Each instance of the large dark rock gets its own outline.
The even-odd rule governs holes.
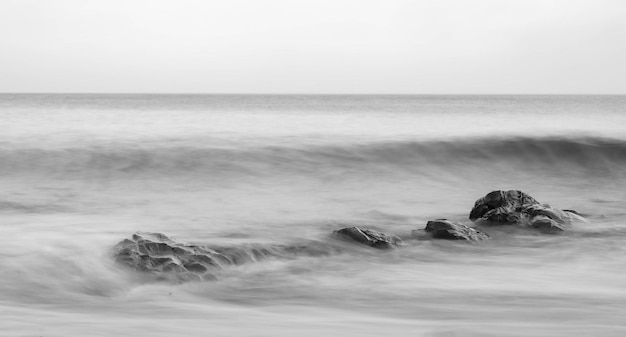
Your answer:
[[[215,279],[214,272],[221,269],[223,265],[232,264],[232,259],[216,251],[207,248],[181,243],[159,233],[135,233],[131,240],[127,239],[117,244],[113,249],[113,256],[118,263],[138,271],[153,275],[158,278],[181,281],[192,280]]]
[[[507,191],[493,191],[476,201],[474,206],[470,213],[469,219],[473,221],[479,220],[489,221],[498,224],[513,224],[520,221],[520,212],[525,208],[530,206],[539,204],[534,198],[518,190],[511,190]]]
[[[357,228],[359,227],[348,227],[335,231],[334,235],[340,238],[352,241],[375,248],[382,249],[387,249],[402,246],[404,243],[398,236],[387,234],[372,230]]]
[[[430,234],[432,238],[439,239],[456,240],[479,241],[491,238],[486,234],[465,225],[445,219],[434,220],[428,221],[424,231]]]
[[[181,242],[160,233],[137,232],[129,239],[124,240],[113,247],[112,254],[117,263],[151,277],[156,280],[182,281],[199,280],[216,280],[216,273],[228,266],[254,262],[270,257],[283,258],[290,258],[301,255],[310,256],[324,256],[340,252],[340,248],[323,242],[311,241],[296,245],[263,245],[253,244],[223,247],[215,246],[209,247]]]
[[[469,216],[470,220],[480,224],[491,225],[509,225],[516,224],[529,227],[536,228],[545,232],[557,232],[565,230],[563,225],[571,223],[573,219],[580,218],[572,211],[564,211],[559,209],[553,208],[546,204],[541,204],[532,197],[518,190],[511,190],[507,191],[494,191],[477,200]]]

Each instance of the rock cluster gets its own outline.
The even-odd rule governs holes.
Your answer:
[[[274,245],[266,246],[254,245],[227,247],[208,247],[180,242],[159,233],[145,233],[139,232],[115,245],[112,254],[117,263],[158,279],[177,281],[216,279],[215,273],[227,266],[256,261],[268,257],[286,258],[299,255],[319,256],[342,252],[337,244],[326,243],[314,241],[300,245]],[[560,232],[574,219],[582,219],[575,211],[561,210],[540,203],[530,196],[517,190],[494,191],[477,200],[468,217],[478,225],[518,225],[537,229],[544,232]],[[445,219],[427,221],[425,228],[412,231],[412,237],[420,239],[432,239],[461,240],[475,242],[490,239],[489,235],[461,223]],[[357,227],[347,227],[334,232],[333,236],[344,241],[348,241],[378,249],[390,249],[405,245],[402,239],[395,235]]]

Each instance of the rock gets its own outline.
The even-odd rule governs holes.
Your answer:
[[[226,264],[232,263],[229,257],[216,251],[203,247],[181,243],[159,233],[135,233],[130,240],[126,239],[114,246],[113,255],[116,262],[134,270],[154,275],[159,278],[178,281],[214,279],[213,272],[220,269]]]
[[[494,191],[481,198],[476,201],[474,206],[470,213],[470,220],[475,221],[479,219],[489,221],[498,224],[512,224],[520,221],[520,213],[524,208],[532,205],[539,204],[535,199],[520,191],[516,190],[508,191]]]
[[[388,249],[404,245],[403,241],[398,236],[387,234],[372,230],[357,228],[359,227],[348,227],[335,231],[334,235],[341,238],[357,242],[361,244],[380,249]]]
[[[445,219],[434,220],[428,221],[424,231],[431,234],[431,237],[437,239],[457,240],[478,241],[485,240],[491,238],[486,234],[465,225]]]
[[[271,245],[265,246],[256,244],[222,247],[208,247],[180,242],[160,233],[137,232],[129,239],[123,240],[112,248],[113,257],[117,263],[133,270],[152,277],[156,280],[165,280],[177,282],[195,280],[215,280],[217,272],[228,266],[254,262],[270,257],[289,258],[302,255],[309,256],[324,256],[341,252],[335,245],[322,242],[312,241],[296,245]]]
[[[530,224],[531,228],[535,228],[547,233],[554,233],[561,232],[565,230],[563,226],[556,221],[546,216],[540,215],[533,218]]]
[[[541,204],[532,197],[518,190],[510,190],[508,191],[494,191],[477,200],[470,214],[469,219],[477,223],[489,225],[510,225],[515,224],[539,229],[546,232],[557,232],[565,230],[563,225],[571,223],[573,219],[581,218],[573,212],[553,208],[546,204]]]

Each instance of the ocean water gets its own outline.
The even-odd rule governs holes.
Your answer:
[[[217,95],[0,95],[0,104],[0,336],[381,336],[624,336],[626,330],[626,96],[291,96]],[[407,237],[411,230],[423,228],[427,220],[441,217],[470,224],[468,216],[475,200],[496,189],[518,189],[556,207],[576,210],[587,218],[560,235],[546,235],[523,229],[488,228],[493,240],[478,244],[444,241],[408,241],[404,248],[382,251],[345,243],[342,252],[285,259],[271,258],[222,270],[216,281],[183,283],[149,282],[114,264],[109,249],[137,231],[160,232],[183,241],[211,245],[322,243],[331,241],[332,230],[354,225]]]

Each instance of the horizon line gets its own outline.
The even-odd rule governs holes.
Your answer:
[[[625,96],[626,93],[255,93],[251,92],[245,93],[226,92],[222,93],[216,92],[0,92],[0,95],[196,95],[235,96],[239,95],[246,96],[336,96]]]

